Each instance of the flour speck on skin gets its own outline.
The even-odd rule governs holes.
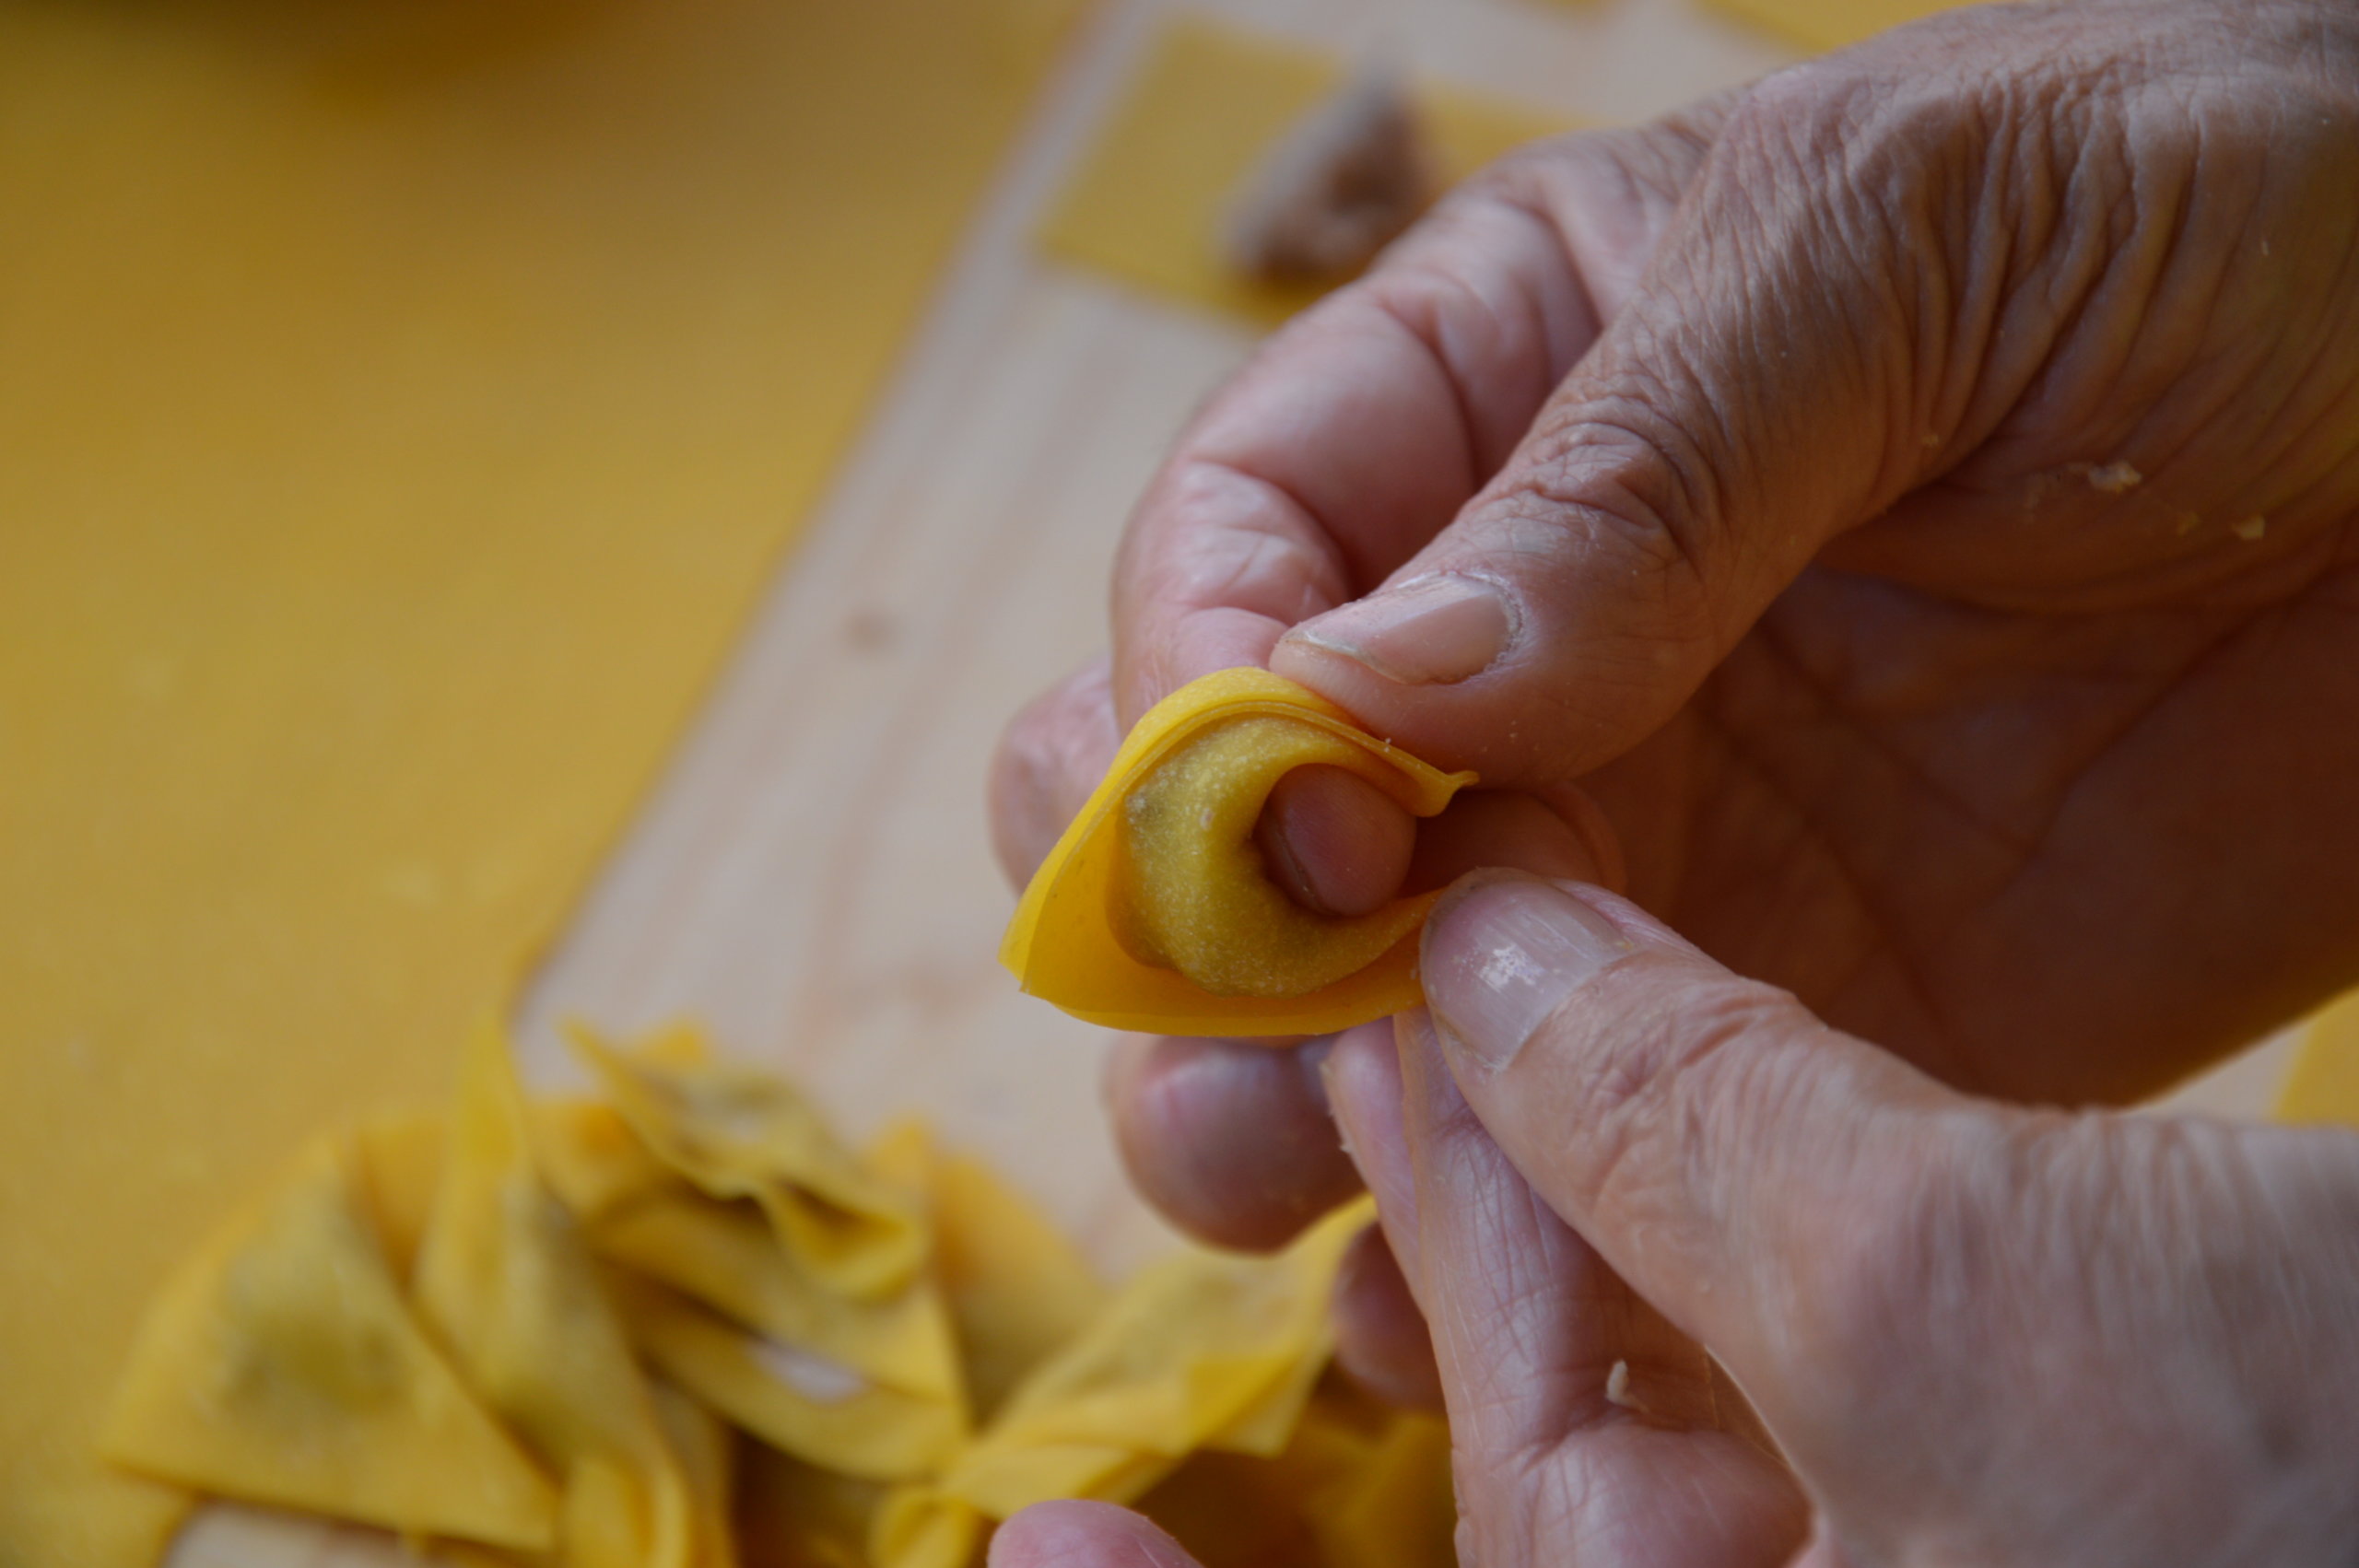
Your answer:
[[[1503,990],[1513,985],[1529,984],[1541,977],[1543,970],[1520,946],[1507,944],[1493,949],[1477,972],[1477,977],[1486,988],[1494,991]]]

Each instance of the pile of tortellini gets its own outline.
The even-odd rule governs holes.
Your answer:
[[[1021,1195],[910,1123],[855,1153],[786,1082],[719,1059],[688,1029],[621,1048],[583,1034],[576,1041],[602,1087],[593,1098],[528,1099],[496,1030],[468,1049],[459,1098],[448,1116],[381,1122],[322,1139],[255,1204],[209,1240],[152,1306],[124,1373],[102,1440],[111,1461],[189,1490],[381,1526],[448,1561],[596,1568],[958,1567],[977,1562],[994,1522],[1039,1499],[1088,1496],[1141,1504],[1210,1563],[1440,1564],[1451,1561],[1448,1435],[1437,1417],[1379,1409],[1330,1374],[1326,1311],[1340,1255],[1368,1212],[1355,1205],[1269,1258],[1186,1251],[1152,1265],[1111,1293]]]

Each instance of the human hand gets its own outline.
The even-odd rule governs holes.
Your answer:
[[[1953,13],[1637,131],[1565,138],[1521,153],[1452,197],[1362,281],[1305,315],[1204,409],[1134,515],[1116,580],[1114,663],[1038,704],[1012,732],[995,788],[1002,851],[1019,878],[1044,850],[1129,720],[1184,680],[1225,665],[1267,662],[1441,766],[1475,767],[1493,787],[1421,836],[1336,782],[1306,773],[1273,801],[1263,841],[1307,902],[1345,911],[1381,900],[1421,853],[1428,881],[1487,861],[1620,885],[1709,952],[1957,1086],[2010,1098],[2115,1104],[2153,1091],[2354,978],[2359,819],[2344,803],[2359,755],[2359,200],[2358,13],[2327,0],[2090,2]],[[1113,1076],[1116,1121],[1141,1187],[1186,1226],[1228,1243],[1272,1244],[1350,1187],[1350,1168],[1326,1142],[1314,1073],[1263,1047],[1189,1042],[1127,1052]]]
[[[1957,1094],[1882,1049],[1827,1027],[1786,993],[1732,975],[1623,899],[1525,876],[1473,877],[1438,908],[1425,940],[1430,1013],[1343,1036],[1326,1062],[1333,1100],[1435,1339],[1454,1440],[1461,1562],[1476,1568],[1575,1562],[1704,1568],[1986,1563],[2223,1565],[2349,1563],[2359,1543],[2359,1135],[2006,1106]],[[992,1547],[992,1568],[1184,1567],[1187,1558],[1138,1517],[1097,1505],[1046,1504],[1008,1523]]]

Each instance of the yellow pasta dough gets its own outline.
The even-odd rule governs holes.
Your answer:
[[[884,1484],[841,1475],[759,1445],[747,1445],[743,1456],[744,1478],[736,1512],[741,1545],[748,1568],[870,1568],[864,1552],[874,1516],[889,1489]]]
[[[738,1558],[732,1506],[737,1467],[736,1445],[729,1428],[708,1409],[672,1384],[651,1379],[650,1393],[668,1446],[677,1457],[689,1492],[693,1529],[695,1568],[735,1568]]]
[[[407,1281],[437,1198],[446,1138],[445,1119],[441,1115],[422,1113],[381,1117],[360,1126],[354,1141],[358,1178],[389,1270],[396,1281]]]
[[[586,1224],[593,1227],[611,1215],[642,1200],[690,1195],[697,1189],[686,1178],[664,1164],[610,1104],[587,1098],[539,1102],[532,1107],[537,1153],[545,1176],[570,1210]]]
[[[987,1421],[1031,1370],[1081,1332],[1105,1305],[1108,1290],[1071,1242],[1027,1199],[981,1161],[942,1149],[923,1124],[910,1119],[889,1129],[867,1153],[871,1164],[925,1197],[934,1239],[934,1272],[952,1316],[975,1417]]]
[[[1431,1545],[1447,1538],[1446,1437],[1415,1432],[1331,1379],[1328,1306],[1340,1258],[1373,1211],[1365,1199],[1328,1217],[1273,1258],[1182,1250],[1109,1293],[1017,1190],[910,1122],[851,1152],[786,1084],[712,1061],[695,1030],[673,1030],[633,1050],[593,1048],[615,1094],[653,1097],[626,1116],[593,1101],[526,1102],[498,1030],[474,1040],[452,1113],[372,1120],[351,1140],[323,1141],[257,1210],[223,1229],[152,1310],[109,1429],[115,1457],[186,1486],[399,1528],[470,1568],[969,1568],[994,1523],[1032,1502],[1072,1495],[1136,1503],[1205,1550],[1207,1560],[1443,1568]],[[904,1283],[880,1294],[870,1268],[845,1270],[841,1230],[780,1224],[762,1199],[790,1169],[829,1170],[828,1189],[860,1193],[866,1212],[903,1214],[918,1238]],[[965,1389],[983,1388],[990,1418],[975,1432]],[[743,1508],[731,1496],[738,1447],[750,1468]]]
[[[2276,1109],[2279,1119],[2296,1123],[2336,1123],[2359,1127],[2359,990],[2347,994],[2312,1017],[2304,1027],[2294,1064],[2281,1093]]]
[[[1791,42],[1812,51],[1831,51],[1859,42],[1879,32],[1961,5],[1966,0],[1711,0],[1719,9],[1779,33]]]
[[[962,1400],[913,1394],[872,1380],[856,1370],[804,1347],[770,1340],[648,1281],[623,1276],[616,1284],[635,1342],[664,1375],[737,1426],[784,1452],[857,1478],[898,1481],[932,1473],[953,1454],[967,1432]]]
[[[1047,254],[1163,295],[1273,325],[1317,299],[1323,285],[1264,281],[1241,275],[1223,253],[1222,234],[1238,189],[1301,115],[1335,89],[1346,76],[1345,63],[1326,53],[1178,13],[1160,37],[1040,229],[1039,242]],[[1569,115],[1429,82],[1411,81],[1409,97],[1446,181],[1454,181],[1519,145],[1573,128]]]
[[[888,1178],[839,1142],[813,1107],[777,1077],[711,1059],[697,1032],[676,1029],[625,1053],[581,1031],[576,1037],[644,1146],[685,1181],[651,1182],[640,1171],[637,1191],[610,1190],[590,1233],[597,1251],[635,1276],[620,1286],[634,1336],[675,1381],[782,1450],[867,1478],[904,1480],[937,1465],[967,1433],[968,1419],[955,1328],[930,1263],[929,1230],[919,1193]],[[596,1186],[578,1140],[572,1159],[578,1183]],[[610,1153],[608,1186],[630,1160]]]
[[[1451,1445],[1447,1423],[1438,1416],[1419,1411],[1400,1411],[1365,1454],[1309,1492],[1305,1506],[1322,1553],[1329,1562],[1362,1568],[1408,1568],[1455,1564],[1454,1534],[1457,1518],[1451,1478]]]
[[[1253,716],[1208,726],[1173,746],[1132,789],[1113,823],[1117,850],[1115,935],[1135,959],[1177,971],[1217,998],[1285,999],[1324,988],[1367,966],[1422,920],[1423,908],[1408,899],[1350,919],[1321,917],[1303,907],[1266,874],[1254,836],[1262,804],[1284,774],[1309,765],[1354,768],[1363,755],[1352,743],[1286,718]]]
[[[801,1096],[775,1076],[707,1059],[694,1031],[675,1031],[626,1055],[586,1030],[577,1030],[576,1047],[601,1076],[617,1109],[656,1155],[713,1198],[750,1199],[761,1208],[790,1256],[838,1293],[856,1296],[890,1294],[907,1286],[921,1260],[925,1240],[913,1199],[863,1167]]]
[[[530,1122],[503,1036],[487,1026],[468,1051],[436,1201],[418,1250],[414,1291],[420,1315],[479,1395],[561,1480],[558,1562],[568,1568],[695,1568],[692,1502],[686,1477],[665,1441],[646,1386],[574,1217],[540,1177],[532,1151]]]
[[[1226,1564],[1324,1563],[1343,1568],[1457,1568],[1452,1539],[1455,1524],[1447,1428],[1438,1416],[1390,1410],[1336,1379],[1323,1379],[1282,1453],[1266,1458],[1214,1451],[1197,1452],[1134,1504],[1203,1562]]]
[[[986,1519],[1003,1519],[1035,1502],[1066,1496],[1132,1502],[1200,1449],[1271,1457],[1287,1446],[1332,1346],[1327,1309],[1343,1249],[1370,1221],[1373,1206],[1363,1200],[1325,1218],[1274,1258],[1190,1252],[1147,1267],[1124,1286],[1087,1329],[1024,1380],[991,1425],[954,1457],[937,1480],[900,1492],[879,1513],[870,1548],[876,1568],[956,1568]]]
[[[846,1374],[925,1399],[956,1405],[961,1398],[957,1352],[946,1314],[931,1284],[920,1280],[892,1297],[861,1300],[834,1293],[780,1246],[778,1237],[749,1205],[719,1203],[706,1198],[651,1198],[616,1212],[596,1226],[593,1239],[602,1257],[702,1305],[769,1341],[842,1368]]]
[[[1252,836],[1264,801],[1285,773],[1312,764],[1344,768],[1375,785],[1416,816],[1436,815],[1474,775],[1444,773],[1359,729],[1334,705],[1264,670],[1237,669],[1204,677],[1166,698],[1132,731],[1101,783],[1031,880],[1010,926],[1001,956],[1027,990],[1089,1021],[1139,1031],[1254,1036],[1327,1033],[1417,1005],[1416,934],[1437,895],[1405,897],[1358,918],[1320,917],[1297,906],[1263,872]]]
[[[317,1512],[423,1535],[444,1535],[522,1550],[546,1550],[555,1540],[557,1502],[547,1481],[472,1395],[414,1320],[387,1266],[342,1141],[320,1142],[284,1186],[199,1254],[151,1307],[124,1373],[101,1441],[106,1457],[131,1469],[223,1495]]]

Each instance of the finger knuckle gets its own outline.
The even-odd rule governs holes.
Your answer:
[[[1031,702],[1008,723],[993,751],[986,776],[986,808],[995,853],[1009,878],[1019,885],[1027,880],[1082,804],[1112,752],[1115,740],[1108,668],[1104,661],[1097,661]]]
[[[1625,975],[1607,977],[1599,1017],[1611,1019],[1612,1048],[1598,1054],[1581,1099],[1589,1116],[1587,1176],[1590,1202],[1597,1208],[1638,1211],[1655,1203],[1659,1186],[1691,1193],[1710,1191],[1709,1175],[1732,1133],[1731,1116],[1758,1094],[1750,1045],[1794,1028],[1805,1017],[1790,995],[1732,976],[1697,987],[1684,983],[1676,1008],[1651,1000],[1643,964]],[[1611,995],[1617,983],[1633,987],[1623,1006]]]
[[[1121,570],[1132,592],[1144,602],[1190,608],[1223,607],[1242,610],[1292,624],[1350,596],[1350,586],[1336,557],[1318,546],[1319,532],[1309,508],[1285,486],[1239,463],[1197,460],[1175,465],[1143,504],[1156,513],[1156,547],[1150,554],[1126,553]]]
[[[1894,300],[1864,290],[1880,280],[1892,289],[1946,261],[1929,230],[1954,209],[1950,197],[1992,158],[1995,102],[1991,84],[1966,71],[1931,72],[1872,51],[1800,65],[1768,78],[1736,107],[1708,170],[1715,209],[1744,221],[1721,223],[1714,239],[1736,250],[1736,260],[1760,277],[1789,273],[1807,263],[1808,275],[1776,279],[1802,298],[1832,287],[1844,291],[1830,322],[1883,316]]]
[[[1707,445],[1665,412],[1679,396],[1655,371],[1637,368],[1612,380],[1612,392],[1545,411],[1527,442],[1525,459],[1503,483],[1489,509],[1504,533],[1526,535],[1522,549],[1535,556],[1573,548],[1608,553],[1625,579],[1622,588],[1630,602],[1648,601],[1656,635],[1682,643],[1712,637],[1714,554],[1726,508]]]
[[[1856,1411],[1899,1387],[1937,1394],[1921,1375],[1926,1364],[1971,1365],[1989,1372],[2012,1361],[2016,1328],[2008,1306],[2025,1295],[2016,1236],[1991,1182],[2013,1162],[2007,1149],[2023,1135],[2019,1125],[1977,1120],[1964,1137],[1951,1137],[1944,1123],[1913,1122],[1899,1134],[1865,1134],[1848,1160],[1831,1162],[1789,1235],[1780,1238],[1792,1309],[1786,1313],[1791,1365],[1809,1369],[1820,1402]]]
[[[1502,157],[1465,181],[1452,201],[1485,205],[1526,215],[1562,243],[1574,242],[1601,212],[1635,211],[1658,219],[1674,205],[1709,149],[1709,140],[1676,117],[1651,125],[1574,132],[1530,143]],[[1437,214],[1449,212],[1452,204],[1446,202]]]
[[[1662,369],[1635,364],[1617,367],[1612,392],[1551,407],[1535,422],[1527,468],[1513,480],[1509,496],[1554,511],[1583,510],[1620,525],[1667,566],[1695,567],[1698,563],[1700,536],[1712,532],[1725,510],[1706,433],[1687,427],[1696,416],[1687,410],[1687,390]]]
[[[1763,78],[1731,111],[1715,150],[1724,161],[1767,158],[1813,168],[1841,167],[1850,150],[1885,111],[1895,93],[1895,77],[1870,56],[1838,55],[1791,66]]]

